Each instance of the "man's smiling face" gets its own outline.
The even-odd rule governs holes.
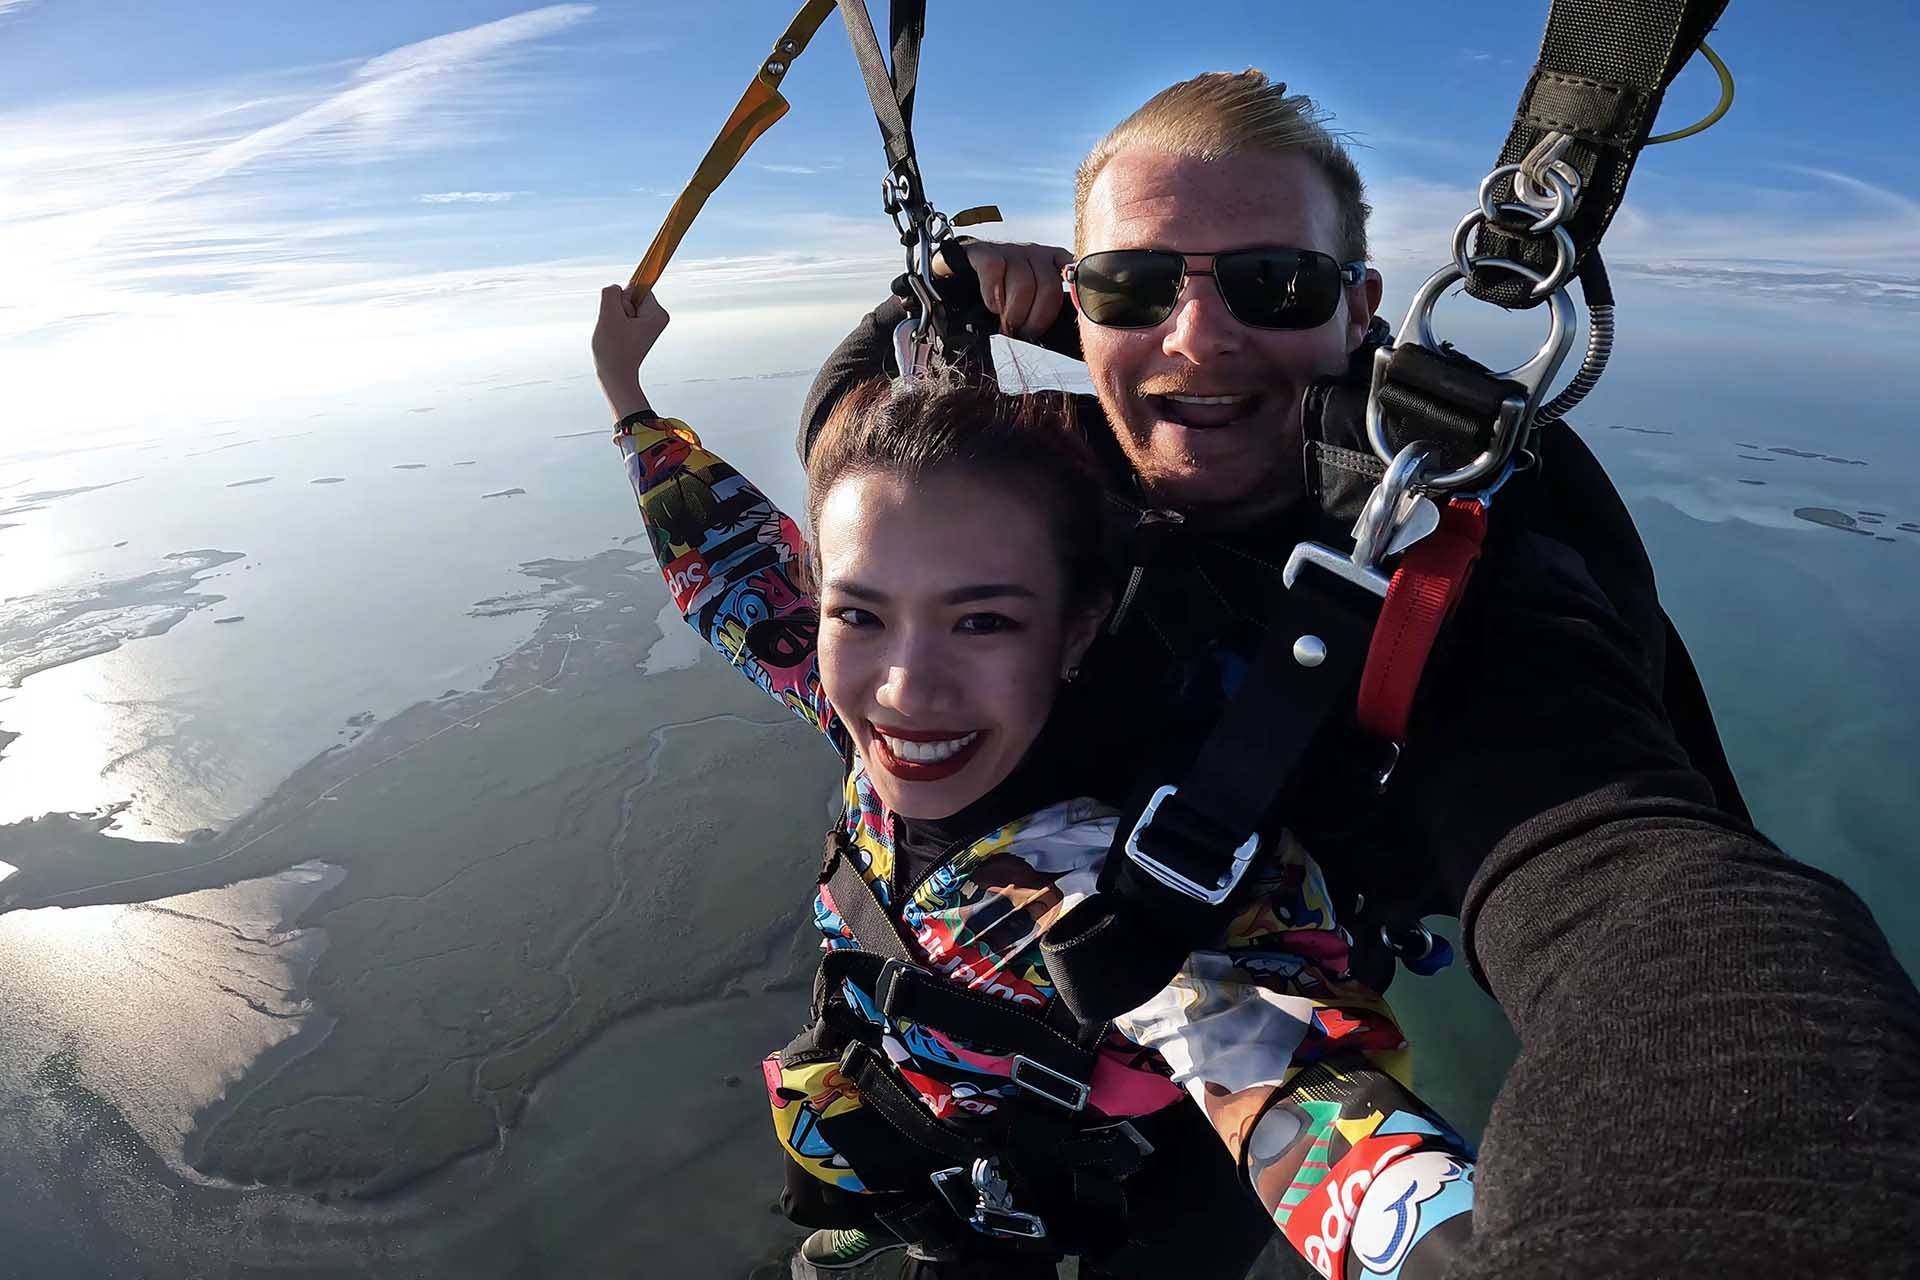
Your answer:
[[[1080,320],[1083,350],[1095,388],[1122,448],[1155,503],[1231,523],[1282,508],[1302,497],[1300,396],[1315,378],[1340,373],[1365,333],[1379,295],[1379,277],[1369,270],[1365,282],[1345,288],[1334,317],[1312,330],[1269,330],[1245,327],[1229,313],[1212,278],[1189,276],[1172,316],[1154,329],[1111,329]],[[1199,255],[1257,246],[1290,246],[1342,257],[1336,195],[1312,159],[1302,152],[1241,154],[1211,161],[1154,150],[1130,149],[1115,155],[1093,182],[1082,214],[1080,255],[1115,249],[1159,249]],[[1189,268],[1210,269],[1208,260],[1189,257]]]

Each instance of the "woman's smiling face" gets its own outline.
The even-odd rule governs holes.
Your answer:
[[[886,471],[851,475],[835,484],[820,507],[815,534],[820,566],[820,674],[824,691],[850,734],[881,799],[890,810],[912,818],[946,818],[982,797],[1013,771],[1047,720],[1064,671],[1077,663],[1099,627],[1101,612],[1069,612],[1069,585],[1046,520],[1019,486],[997,486],[964,471],[950,470],[912,481]]]

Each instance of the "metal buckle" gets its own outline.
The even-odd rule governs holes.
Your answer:
[[[1032,1240],[1046,1239],[1047,1230],[1044,1220],[1037,1215],[1021,1212],[1013,1207],[1007,1182],[999,1174],[995,1157],[981,1157],[974,1161],[971,1168],[955,1167],[935,1172],[929,1176],[936,1191],[956,1216],[981,1233],[1000,1238]]]
[[[1258,833],[1252,835],[1236,849],[1224,879],[1212,886],[1204,885],[1154,859],[1139,848],[1139,840],[1163,802],[1178,793],[1177,785],[1162,785],[1155,791],[1125,842],[1124,853],[1128,858],[1159,883],[1184,895],[1210,905],[1220,905],[1240,883],[1259,846]]]
[[[1072,1112],[1083,1111],[1090,1095],[1091,1086],[1023,1055],[1016,1054],[1013,1059],[1013,1067],[1010,1078],[1015,1085],[1045,1100]],[[1064,1092],[1056,1092],[1031,1079],[1022,1079],[1023,1067],[1030,1073],[1038,1073],[1047,1084],[1057,1083],[1065,1086]]]
[[[1390,584],[1389,578],[1377,570],[1357,563],[1348,555],[1318,543],[1306,542],[1295,545],[1282,572],[1283,584],[1291,590],[1307,565],[1319,567],[1384,599]]]

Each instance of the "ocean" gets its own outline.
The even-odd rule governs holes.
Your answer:
[[[258,417],[0,460],[0,1234],[0,1276],[776,1274],[792,1232],[777,1216],[757,1063],[802,1014],[808,960],[800,916],[836,774],[830,754],[684,633],[661,587],[590,380],[574,376],[468,386],[408,403],[344,404],[320,417]],[[1909,971],[1920,970],[1920,898],[1909,890],[1907,836],[1920,818],[1920,501],[1908,387],[1847,394],[1733,351],[1704,389],[1688,369],[1616,371],[1575,419],[1634,510],[1760,826],[1790,852],[1847,880],[1871,905]],[[1441,979],[1396,984],[1423,1090],[1470,1131],[1482,1123],[1511,1044],[1497,1010],[1457,967]],[[791,436],[810,371],[776,370],[654,388],[655,399],[791,508],[800,500]]]

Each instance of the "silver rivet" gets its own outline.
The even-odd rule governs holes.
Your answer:
[[[1295,660],[1302,667],[1311,668],[1319,666],[1327,657],[1327,648],[1323,640],[1314,635],[1308,634],[1300,637],[1294,642],[1292,653]]]

